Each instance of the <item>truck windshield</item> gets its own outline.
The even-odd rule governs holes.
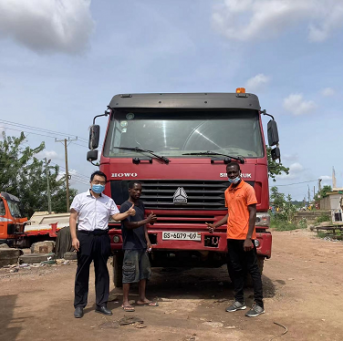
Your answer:
[[[264,152],[258,112],[250,110],[215,110],[211,111],[187,110],[136,110],[115,110],[112,115],[104,149],[104,157],[131,157],[139,155],[134,151],[117,149],[116,147],[135,147],[152,150],[162,156],[191,157],[181,154],[209,150],[214,152],[251,158],[263,157]]]
[[[21,218],[23,217],[21,212],[19,206],[18,202],[10,200],[7,200],[7,203],[11,214],[13,218]]]

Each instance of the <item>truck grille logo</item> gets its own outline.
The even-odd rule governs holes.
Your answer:
[[[252,174],[250,173],[242,173],[241,176],[242,178],[246,178],[250,179],[252,178]],[[227,173],[220,173],[220,177],[223,178],[227,178]]]
[[[173,198],[173,203],[176,204],[187,204],[187,195],[183,187],[178,187],[178,188],[175,192]]]
[[[114,178],[132,177],[137,177],[138,174],[136,173],[112,173],[111,177]]]

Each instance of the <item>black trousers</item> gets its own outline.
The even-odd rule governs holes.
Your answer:
[[[230,262],[229,266],[231,266],[230,270],[230,274],[232,274],[232,279],[234,287],[235,295],[235,300],[241,303],[245,302],[244,301],[244,285],[247,272],[250,273],[252,279],[254,290],[254,298],[256,303],[263,308],[263,290],[261,276],[258,266],[257,259],[257,255],[255,246],[251,251],[245,252],[243,246],[245,240],[240,240],[228,239],[227,243]]]
[[[110,254],[111,254],[110,239],[108,235],[108,231],[97,230],[90,232],[78,231],[77,235],[80,243],[80,248],[77,255],[78,263],[75,282],[75,292],[74,307],[85,307],[87,304],[89,281],[89,271],[91,262],[94,261],[95,275],[96,302],[97,306],[106,305],[109,295],[109,275],[107,267],[107,261]]]

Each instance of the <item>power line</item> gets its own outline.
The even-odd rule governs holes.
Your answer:
[[[83,147],[88,149],[89,148],[83,145],[77,144],[79,143],[71,142],[71,144]]]
[[[6,127],[6,129],[11,130],[23,132],[30,134],[32,134],[45,137],[52,138],[54,139],[54,137],[52,136],[45,135],[33,132],[22,130],[24,129],[20,129],[10,128]]]
[[[77,174],[72,174],[72,176],[77,176],[81,178],[82,177],[89,179],[91,177],[86,175],[85,175],[78,172],[75,173]],[[66,169],[62,166],[52,161],[50,162],[56,165],[63,170],[64,170]]]
[[[4,123],[6,125],[5,129],[23,132],[24,132],[28,134],[38,135],[39,136],[51,138],[55,138],[54,136],[42,134],[35,132],[35,131],[46,132],[46,133],[70,137],[76,137],[81,143],[83,142],[87,144],[87,146],[76,143],[72,143],[79,146],[80,146],[84,148],[88,148],[88,141],[87,139],[78,137],[79,136],[69,134],[41,128],[34,127],[27,125],[14,122],[0,119],[0,122]],[[18,128],[23,127],[26,129],[34,130],[34,131],[30,131],[22,129],[18,129],[7,127],[7,125],[13,126]],[[98,145],[101,147],[104,145],[100,144]]]
[[[6,127],[6,129],[11,130],[23,132],[29,134],[26,136],[27,138],[30,133],[31,134],[46,137],[54,139],[57,137],[41,134],[21,129],[10,128]],[[83,147],[88,149],[88,146],[87,146],[72,142],[72,144]],[[84,141],[80,141],[80,142],[84,142],[86,143],[85,139]],[[102,144],[99,144],[100,147],[102,147]]]
[[[0,122],[5,123],[5,124],[20,127],[24,127],[33,130],[46,132],[55,134],[65,136],[75,137],[77,135],[74,135],[66,133],[56,131],[43,128],[35,127],[23,124],[10,121],[6,120],[0,119]],[[78,137],[80,138],[78,139],[83,141],[88,142],[87,139]]]
[[[82,177],[87,179],[88,181],[90,177],[86,175],[82,174],[78,172],[75,173],[77,174],[72,174],[73,177],[77,177],[83,180]],[[64,170],[66,169],[62,166],[52,161],[49,163],[51,163],[57,166],[62,170]],[[21,144],[27,147],[31,148],[27,143],[23,143]]]
[[[41,134],[34,132],[28,131],[21,129],[9,128],[5,127],[7,128],[5,129],[12,130],[23,132],[29,134],[25,137],[28,137],[29,135],[30,134],[46,137],[54,139],[55,139],[57,138],[53,136],[43,135],[45,134]],[[75,143],[72,143],[79,146],[80,146],[84,148],[89,148],[86,146]],[[82,140],[81,142],[83,142]]]
[[[295,185],[304,183],[308,183],[313,182],[318,180],[316,179],[314,180],[306,181],[294,183],[286,184],[276,185],[275,183],[275,186],[268,186],[271,187],[269,188],[274,187],[288,186]]]

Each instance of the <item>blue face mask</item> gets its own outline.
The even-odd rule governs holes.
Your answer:
[[[228,181],[232,184],[237,184],[241,179],[239,176],[233,179],[228,178]]]
[[[97,194],[99,194],[103,192],[105,188],[105,186],[103,185],[97,184],[93,184],[92,187],[92,191]]]

